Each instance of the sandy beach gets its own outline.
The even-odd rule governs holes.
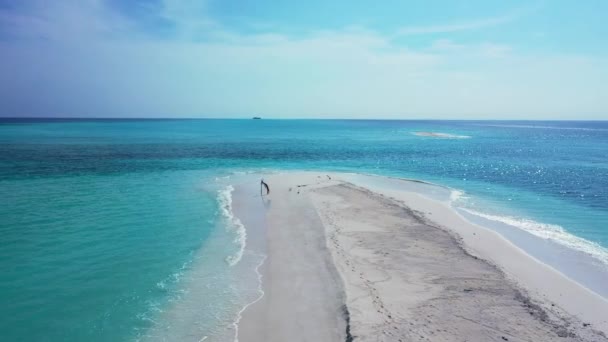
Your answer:
[[[468,222],[445,204],[412,192],[386,190],[365,185],[341,174],[303,172],[266,176],[272,192],[265,199],[266,248],[268,257],[261,269],[263,296],[245,310],[239,323],[238,342],[282,341],[608,341],[608,301],[533,258],[494,232]]]

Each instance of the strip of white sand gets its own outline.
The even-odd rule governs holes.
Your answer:
[[[529,256],[496,233],[467,221],[447,205],[412,192],[381,189],[367,184],[354,183],[348,175],[304,172],[265,177],[272,193],[266,197],[267,238],[267,258],[263,271],[264,296],[244,312],[239,328],[238,341],[420,341],[608,341],[608,301]]]

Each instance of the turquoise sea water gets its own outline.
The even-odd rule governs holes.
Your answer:
[[[255,268],[264,256],[242,254],[243,230],[230,214],[230,185],[248,173],[308,169],[369,173],[425,180],[460,190],[454,192],[454,202],[472,215],[511,226],[583,254],[605,268],[608,263],[608,122],[452,121],[243,120],[0,120],[0,267],[0,335],[3,340],[79,341],[198,340],[208,336],[207,341],[229,339],[237,312],[255,295]],[[414,134],[428,131],[448,134],[440,137]]]

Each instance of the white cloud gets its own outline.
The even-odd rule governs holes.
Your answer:
[[[158,9],[159,11],[158,16],[172,23],[175,27],[177,33],[177,37],[181,39],[194,39],[209,31],[221,29],[221,25],[207,15],[208,1],[204,0],[162,0]]]
[[[476,30],[493,27],[509,23],[515,21],[540,9],[540,3],[533,6],[518,8],[508,13],[499,16],[456,22],[444,24],[444,23],[432,25],[402,27],[396,31],[395,36],[422,35],[426,34],[449,33],[464,31]]]
[[[54,41],[65,41],[77,39],[85,39],[114,36],[128,32],[133,32],[133,23],[123,16],[107,7],[103,0],[76,0],[56,1],[30,0],[21,2],[19,12],[4,10],[0,10],[0,23],[4,29],[6,34],[14,38],[39,39]]]
[[[419,35],[424,34],[445,33],[449,33],[461,31],[474,30],[495,26],[509,22],[513,20],[513,16],[502,16],[504,17],[489,18],[460,23],[431,25],[427,26],[420,26],[404,27],[397,30],[396,36]]]
[[[568,115],[580,118],[579,113],[598,116],[608,112],[608,100],[601,95],[607,93],[608,65],[607,60],[578,57],[525,55],[509,46],[488,42],[465,44],[446,39],[429,42],[428,46],[413,49],[397,44],[388,36],[362,28],[313,32],[300,38],[274,32],[244,35],[215,24],[205,28],[207,40],[177,38],[166,40],[153,39],[136,30],[136,25],[113,13],[100,12],[97,1],[88,4],[71,10],[83,21],[87,21],[86,37],[76,42],[70,39],[52,44],[23,41],[2,43],[3,62],[0,66],[0,91],[7,115],[173,116],[248,116],[252,113],[276,117],[482,118],[537,118]],[[55,32],[64,32],[78,23],[66,19],[52,20],[44,13],[43,23],[54,27]],[[174,8],[160,11],[177,22],[188,22],[189,9]],[[198,24],[180,24],[186,33],[199,30]],[[129,33],[119,40],[107,33],[117,30]],[[41,18],[37,13],[30,13],[28,18]],[[52,39],[61,39],[62,35],[54,34]]]

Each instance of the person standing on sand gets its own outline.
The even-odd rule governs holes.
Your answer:
[[[268,184],[262,179],[261,182],[261,195],[263,195],[263,191],[265,188],[266,192],[266,195],[269,195],[270,191]]]

